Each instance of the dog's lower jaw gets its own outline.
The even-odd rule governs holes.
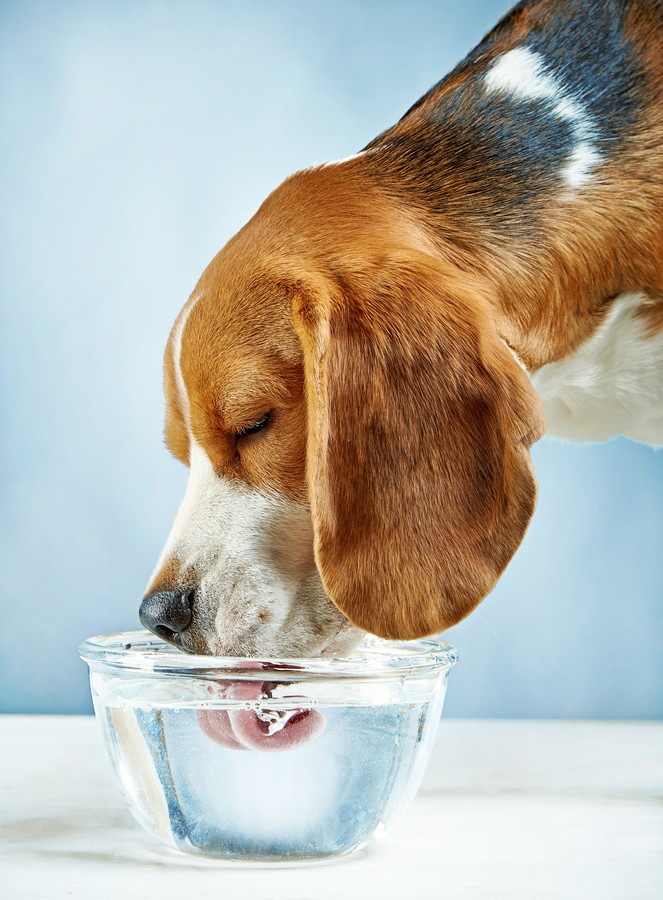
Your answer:
[[[268,635],[264,626],[257,625],[240,633],[231,628],[225,629],[222,623],[208,618],[202,623],[194,617],[191,625],[169,642],[188,653],[209,656],[264,659],[293,658],[338,657],[350,655],[365,636],[365,632],[353,625],[328,599],[324,611],[317,605],[316,610],[317,616],[310,618],[295,616],[287,618],[276,631]],[[210,627],[212,620],[215,626]]]
[[[216,657],[270,659],[287,658],[348,657],[365,636],[365,632],[346,621],[328,641],[315,649],[302,647],[296,653],[291,647],[281,648],[275,646],[263,648],[259,653],[251,641],[229,645],[218,639],[211,643],[198,636],[192,639],[186,635],[176,635],[174,640],[167,641],[188,654]]]
[[[366,633],[353,625],[334,605],[325,592],[317,577],[316,588],[311,583],[299,598],[295,598],[285,616],[263,622],[250,606],[241,625],[222,601],[214,613],[213,609],[200,602],[189,626],[171,642],[188,653],[210,656],[263,659],[310,658],[321,656],[342,656],[350,654]]]
[[[319,655],[323,657],[344,657],[350,655],[360,642],[365,637],[366,633],[352,624],[349,620],[346,620],[337,633],[329,642]]]

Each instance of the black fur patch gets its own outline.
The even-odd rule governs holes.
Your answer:
[[[519,46],[540,56],[545,73],[553,77],[566,98],[580,104],[592,123],[592,146],[604,159],[634,132],[645,98],[643,75],[636,52],[624,36],[623,25],[630,6],[638,0],[527,0],[514,7],[457,68],[420,99],[395,126],[370,143],[366,149],[384,148],[376,156],[376,176],[379,181],[378,163],[407,190],[410,200],[418,201],[433,211],[453,212],[455,219],[470,223],[476,215],[484,220],[487,213],[497,227],[526,225],[529,229],[538,217],[543,199],[558,190],[564,169],[577,141],[572,122],[554,113],[554,101],[520,98],[486,89],[484,77],[497,56]],[[454,197],[461,191],[462,204]]]

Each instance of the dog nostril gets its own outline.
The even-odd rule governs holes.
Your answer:
[[[190,623],[192,618],[192,607],[195,589],[189,589],[185,591],[158,592],[143,599],[139,612],[140,621],[147,628],[165,640],[171,640],[175,635],[179,635]]]

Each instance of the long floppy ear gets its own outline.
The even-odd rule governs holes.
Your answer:
[[[358,627],[386,638],[411,639],[443,630],[465,617],[490,591],[521,542],[535,506],[536,488],[528,448],[544,431],[540,405],[527,376],[497,334],[488,303],[465,275],[421,253],[400,253],[325,287],[298,286],[293,295],[294,321],[304,352],[309,429],[307,468],[314,529],[316,561],[326,590],[337,607]]]

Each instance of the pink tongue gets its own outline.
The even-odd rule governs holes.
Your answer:
[[[270,735],[267,730],[268,724],[260,719],[253,710],[238,710],[198,710],[197,717],[200,728],[209,738],[223,746],[236,749],[254,749],[264,751],[281,751],[306,743],[320,734],[326,725],[324,716],[316,710],[295,710],[283,726]],[[235,682],[221,689],[224,696],[229,699],[246,701],[259,699],[264,694],[263,683],[257,682]]]
[[[222,710],[198,710],[197,715],[198,723],[203,733],[215,742],[224,746],[243,750],[248,748],[238,741],[233,732],[229,717],[227,712]]]

